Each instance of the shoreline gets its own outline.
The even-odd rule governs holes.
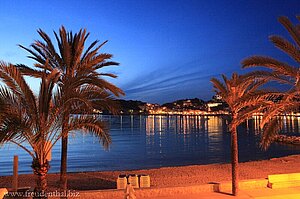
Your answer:
[[[171,167],[165,167],[154,169],[133,170],[127,171],[112,171],[90,172],[80,172],[68,173],[68,185],[70,190],[93,190],[116,189],[116,180],[119,174],[146,174],[150,176],[151,182],[151,187],[157,188],[170,187],[193,185],[206,184],[214,182],[222,182],[231,180],[231,164],[226,163],[224,164],[218,164],[198,165]],[[300,173],[300,155],[292,155],[278,158],[273,158],[269,160],[262,160],[239,163],[240,180],[263,178],[267,178],[269,174],[292,173]],[[19,174],[19,187],[34,187],[35,183],[35,178],[33,174]],[[48,190],[51,191],[59,190],[59,173],[47,174],[48,184]],[[0,187],[11,187],[12,176],[0,176]]]

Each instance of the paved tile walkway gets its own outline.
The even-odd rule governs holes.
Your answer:
[[[228,193],[212,193],[214,192],[208,193],[203,193],[188,195],[180,195],[164,197],[164,196],[160,197],[156,197],[156,199],[206,199],[204,198],[213,199],[243,199],[253,198],[262,199],[300,199],[300,187],[296,187],[296,188],[273,189],[268,188],[258,189],[246,190],[242,190],[239,192],[239,196],[235,197],[234,197]],[[145,198],[143,199],[147,199],[149,198]]]

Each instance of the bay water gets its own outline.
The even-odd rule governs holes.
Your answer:
[[[219,163],[230,163],[230,136],[226,120],[221,116],[191,116],[133,115],[121,116],[99,115],[96,117],[101,117],[109,125],[112,142],[108,150],[104,149],[96,136],[80,132],[73,132],[69,137],[68,160],[68,172],[127,170],[155,168],[170,166],[176,166]],[[274,143],[268,150],[264,151],[260,148],[260,144],[261,131],[259,127],[261,117],[255,117],[242,124],[238,129],[239,155],[240,162],[267,159],[295,154],[300,154],[300,146],[292,145],[285,145]],[[22,149],[12,144],[6,144],[0,148],[0,175],[12,175],[13,155],[19,155],[19,174],[32,173],[31,164],[32,160],[31,156]],[[283,133],[288,133],[292,135],[299,135],[300,123],[300,117],[284,117]],[[54,173],[59,172],[60,162],[60,141],[54,147],[52,151],[52,157],[50,173]]]

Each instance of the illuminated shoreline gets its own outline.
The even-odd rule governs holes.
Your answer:
[[[125,114],[119,114],[122,115],[148,115],[169,116],[173,116],[171,115],[177,116],[181,116],[179,115],[186,116],[219,116],[230,115],[232,114],[227,111],[213,112],[203,112],[205,111],[197,112],[191,112],[187,111],[189,112],[153,112],[149,113]],[[282,114],[276,116],[283,117],[300,117],[300,113],[290,113],[288,114]],[[255,113],[251,116],[254,117],[263,117],[263,113]],[[107,114],[99,113],[102,115],[109,115],[111,114]]]

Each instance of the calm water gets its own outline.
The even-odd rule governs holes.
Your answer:
[[[108,151],[103,150],[96,137],[89,135],[84,135],[77,133],[70,137],[68,159],[68,172],[89,171],[118,170],[126,170],[148,168],[155,168],[165,166],[173,166],[197,164],[223,163],[230,162],[230,135],[227,131],[226,122],[221,117],[211,116],[207,117],[201,116],[100,116],[109,123],[111,136],[113,142]],[[300,147],[284,145],[274,144],[266,151],[262,151],[259,147],[260,131],[258,127],[259,122],[259,118],[250,120],[239,128],[239,157],[242,162],[247,161],[265,159],[295,154],[300,154]],[[0,149],[0,175],[11,175],[13,155],[19,155],[19,169],[20,173],[31,173],[31,157],[22,150],[12,144],[8,144]],[[300,118],[293,117],[286,117],[285,122],[284,131],[294,134],[299,134]],[[60,143],[53,148],[50,172],[59,172],[60,158]]]

